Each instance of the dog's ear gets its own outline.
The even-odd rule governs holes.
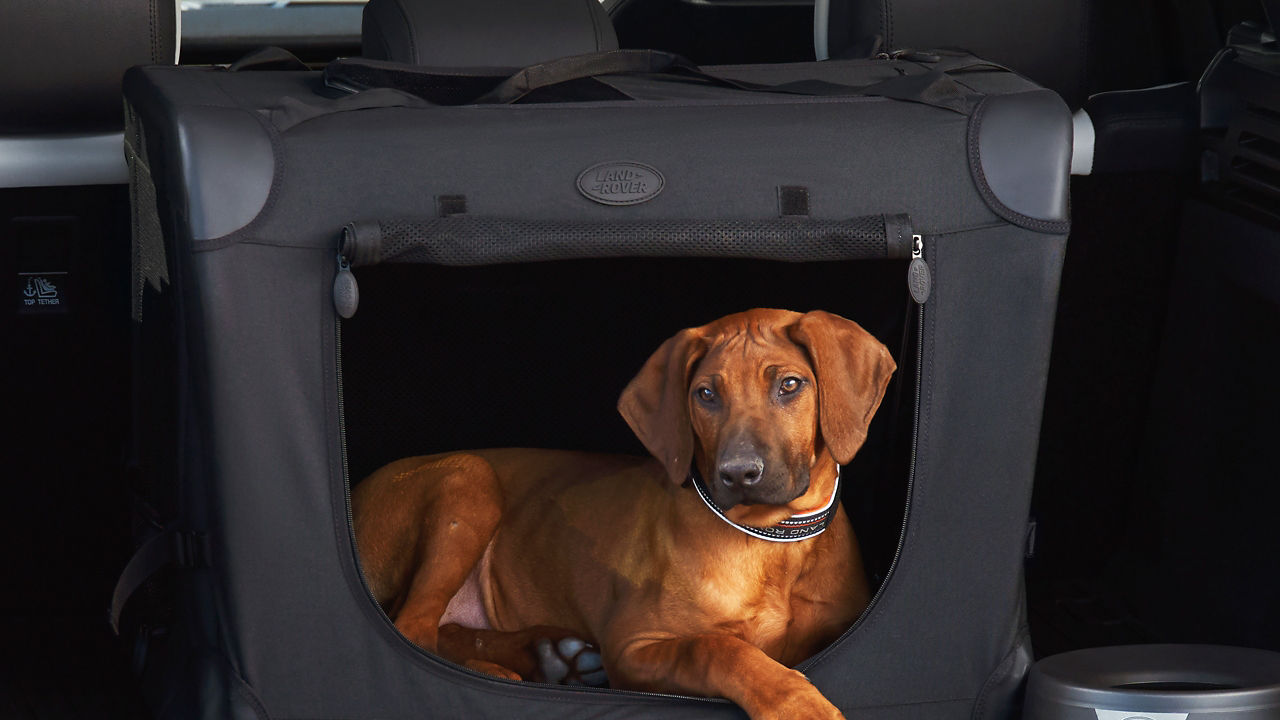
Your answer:
[[[817,379],[820,430],[831,455],[840,465],[850,462],[865,440],[868,427],[874,414],[880,405],[896,364],[885,346],[855,322],[824,311],[814,311],[803,315],[790,329],[790,338],[808,351]]]
[[[706,353],[705,339],[700,327],[682,331],[663,343],[623,391],[618,402],[618,410],[637,437],[651,454],[664,465],[672,482],[681,485],[686,479],[691,466],[694,444],[693,432],[688,410],[688,382],[691,369]]]

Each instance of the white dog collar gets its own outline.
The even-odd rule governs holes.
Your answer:
[[[699,473],[695,471],[690,473],[690,479],[700,498],[723,521],[742,532],[757,538],[773,542],[796,542],[814,537],[825,531],[833,520],[839,506],[840,486],[840,468],[837,464],[837,472],[833,491],[826,504],[817,510],[791,516],[770,527],[758,527],[740,524],[728,518],[724,511],[713,501],[707,488]]]

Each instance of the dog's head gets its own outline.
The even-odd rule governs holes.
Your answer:
[[[683,484],[694,462],[717,504],[724,509],[737,505],[784,505],[807,492],[811,469],[827,454],[841,465],[850,461],[865,440],[868,427],[896,366],[886,347],[853,321],[819,310],[804,314],[782,310],[757,309],[725,317],[705,326],[683,330],[660,346],[623,392],[617,407],[648,451],[664,464],[672,483]]]

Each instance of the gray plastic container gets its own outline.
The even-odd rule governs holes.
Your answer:
[[[1201,718],[1230,718],[1234,720],[1280,719],[1280,653],[1250,648],[1211,645],[1151,644],[1084,649],[1048,657],[1035,664],[1030,673],[1024,707],[1024,720],[1197,720]]]

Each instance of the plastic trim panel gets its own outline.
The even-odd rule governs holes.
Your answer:
[[[110,133],[16,137],[0,137],[0,188],[75,186],[128,183],[128,173],[123,147],[123,132]]]

